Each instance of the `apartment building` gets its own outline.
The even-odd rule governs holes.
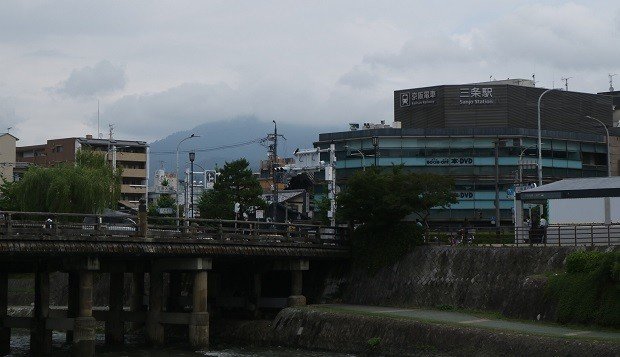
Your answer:
[[[77,151],[82,148],[105,152],[106,158],[113,167],[122,168],[121,198],[119,203],[130,208],[137,208],[140,198],[147,198],[148,182],[148,170],[149,148],[147,142],[141,141],[106,139],[97,139],[89,135],[85,137],[78,137],[47,140],[45,144],[26,146],[16,148],[16,160],[20,163],[49,167],[64,163],[74,163]]]

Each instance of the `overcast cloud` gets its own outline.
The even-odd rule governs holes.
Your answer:
[[[86,67],[79,69],[73,70],[67,79],[55,87],[51,88],[53,92],[65,95],[71,97],[88,97],[99,94],[103,94],[123,89],[126,83],[126,78],[124,69],[120,67],[115,66],[105,59],[92,67]]]
[[[534,72],[541,87],[560,86],[560,77],[571,77],[570,90],[596,92],[608,89],[607,73],[620,73],[620,4],[616,1],[442,1],[350,1],[328,2],[298,1],[57,1],[0,1],[0,132],[11,125],[21,144],[33,144],[52,137],[96,134],[97,100],[101,103],[101,127],[114,122],[117,137],[151,141],[206,122],[252,114],[268,122],[341,123],[379,121],[392,119],[392,94],[394,89],[505,78],[530,78]]]

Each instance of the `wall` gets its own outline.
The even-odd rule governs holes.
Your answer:
[[[280,346],[351,353],[367,356],[577,356],[617,356],[617,345],[612,343],[572,339],[565,339],[559,344],[557,338],[511,333],[475,328],[471,328],[381,317],[329,312],[310,308],[288,308],[281,311],[273,322],[263,321],[214,321],[211,325],[211,333],[217,343],[262,345],[263,346]],[[373,347],[368,343],[373,338],[379,343]]]
[[[375,276],[368,275],[365,270],[353,270],[347,279],[348,283],[341,285],[343,300],[347,303],[387,306],[424,306],[429,307],[450,306],[457,308],[498,311],[506,316],[518,318],[555,320],[555,307],[545,298],[546,274],[563,270],[566,256],[579,248],[567,247],[439,247],[426,246],[416,248],[413,252],[400,261],[379,271]]]
[[[9,134],[4,134],[0,136],[0,174],[3,179],[9,181],[13,181],[13,169],[15,164],[16,152],[16,138]]]

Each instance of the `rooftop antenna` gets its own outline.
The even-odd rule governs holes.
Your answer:
[[[612,92],[614,91],[613,82],[613,77],[617,75],[618,74],[608,74],[609,80],[609,91]]]
[[[113,136],[114,124],[109,124],[109,140],[113,140]]]
[[[99,140],[100,138],[101,140],[102,136],[100,129],[100,111],[99,100],[97,100],[97,136]]]
[[[7,133],[10,133],[10,131],[12,128],[13,127],[8,127],[7,129]]]
[[[565,82],[565,90],[568,91],[568,80],[574,77],[562,77],[561,80]]]
[[[534,86],[536,86],[537,81],[535,79],[535,73],[533,73],[532,76],[532,81]]]

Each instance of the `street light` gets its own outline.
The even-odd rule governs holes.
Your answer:
[[[361,156],[362,160],[362,167],[364,172],[365,170],[365,159],[366,155],[359,149],[355,149],[356,153],[353,153],[349,152],[348,156]],[[345,149],[348,150],[349,150],[349,146],[347,145],[345,145]]]
[[[606,136],[607,150],[607,165],[608,177],[611,177],[611,169],[610,142],[610,137],[608,129],[606,125],[601,121],[591,116],[587,116],[585,117],[594,120],[600,124],[605,130],[607,137]]]
[[[521,150],[521,151],[519,155],[519,172],[518,170],[519,176],[519,185],[521,186],[523,183],[523,164],[522,159],[525,152],[530,149],[536,147],[536,145],[531,145]]]
[[[194,179],[193,181],[194,175],[194,167],[195,153],[196,152],[192,151],[189,153],[190,167],[190,181],[191,185],[190,190],[190,199],[191,217],[189,218],[194,218]]]
[[[543,179],[542,176],[542,156],[541,123],[541,101],[543,96],[547,93],[551,91],[561,91],[561,89],[554,88],[545,90],[539,97],[537,108],[537,115],[538,137],[538,169],[537,167],[539,186],[542,186]]]
[[[177,226],[179,223],[179,150],[181,143],[182,143],[187,140],[200,137],[199,135],[191,134],[191,135],[181,140],[178,144],[176,150],[176,214]]]

